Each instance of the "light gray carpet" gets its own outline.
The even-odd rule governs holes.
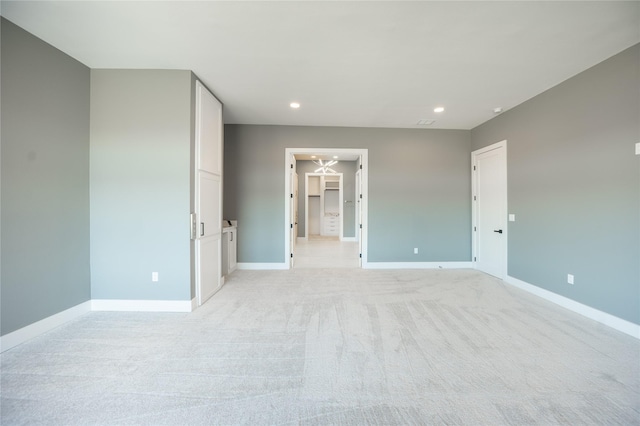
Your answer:
[[[208,304],[189,314],[123,313],[94,312],[1,355],[1,424],[99,425],[326,424],[362,425],[466,424],[471,425],[640,424],[640,341],[505,285],[489,276],[470,270],[380,271],[344,270],[236,271],[224,287]]]

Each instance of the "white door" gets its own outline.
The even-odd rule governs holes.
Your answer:
[[[290,222],[289,226],[290,232],[289,231],[290,245],[290,267],[293,268],[295,260],[295,248],[297,236],[298,214],[298,176],[296,170],[296,160],[294,155],[291,155],[290,182],[290,198],[289,196],[290,203],[289,207],[290,215],[289,213]]]
[[[294,218],[293,227],[294,233],[293,237],[294,247],[298,237],[299,210],[299,178],[296,172],[293,177],[295,182],[294,181],[293,194],[294,194],[293,201],[293,207],[294,209],[293,214]]]
[[[356,230],[356,238],[358,242],[359,256],[359,266],[362,267],[362,201],[362,181],[361,177],[362,173],[361,170],[357,170],[355,178],[356,202],[356,224],[355,222]]]
[[[223,139],[222,104],[198,81],[196,87],[196,135],[195,158],[195,255],[196,293],[198,305],[201,305],[215,293],[222,286],[221,273],[222,206],[222,177]]]
[[[473,193],[474,221],[473,225],[474,239],[474,261],[477,269],[502,279],[506,277],[507,253],[507,186],[506,141],[472,152],[473,178]]]

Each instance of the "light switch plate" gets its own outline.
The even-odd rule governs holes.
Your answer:
[[[511,222],[515,222],[515,214],[509,214],[508,216],[508,220]]]
[[[640,142],[635,144],[635,153],[636,155],[640,155]]]

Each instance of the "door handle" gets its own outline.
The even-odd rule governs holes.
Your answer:
[[[204,236],[205,232],[205,226],[204,222],[201,222],[200,225],[201,230],[200,235],[200,236]]]
[[[503,232],[503,230],[501,229],[497,230],[494,230],[495,233],[499,233],[502,234]]]

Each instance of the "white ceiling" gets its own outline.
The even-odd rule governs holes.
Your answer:
[[[605,1],[533,2],[453,1],[441,2],[295,1],[273,2],[168,1],[1,1],[2,15],[90,67],[109,68],[191,69],[224,102],[226,123],[416,128],[419,119],[436,119],[429,128],[470,129],[492,118],[495,106],[507,110],[640,41],[640,2]],[[289,102],[298,100],[303,107],[292,111]],[[442,105],[446,112],[435,114],[433,108]]]

